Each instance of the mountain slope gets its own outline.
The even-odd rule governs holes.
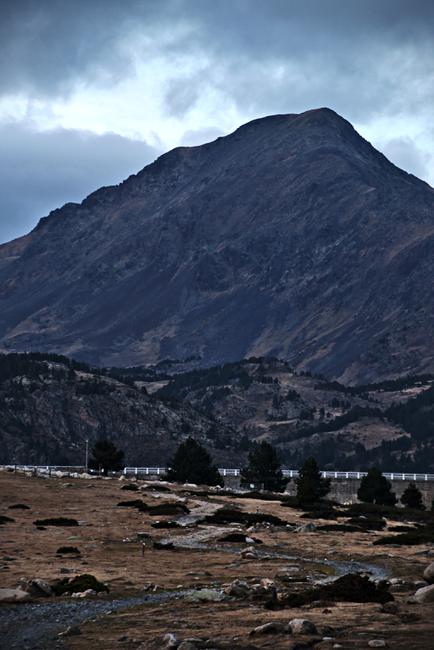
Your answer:
[[[434,256],[434,189],[396,167],[357,134],[351,125],[331,110],[320,109],[297,115],[279,115],[249,122],[230,135],[199,147],[174,149],[117,187],[101,188],[80,204],[68,204],[48,216],[25,238],[0,247],[0,343],[4,350],[45,350],[61,352],[102,365],[130,365],[199,354],[204,366],[239,359],[245,356],[271,354],[286,359],[297,369],[310,369],[347,382],[368,381],[396,375],[434,370],[434,321],[431,280]]]
[[[132,382],[121,381],[100,371],[55,355],[13,355],[0,355],[0,463],[83,465],[84,459],[85,439],[89,440],[90,447],[99,438],[110,438],[125,451],[125,464],[153,466],[167,463],[182,439],[191,435],[207,446],[217,460],[228,463],[238,448],[237,442],[230,428],[218,423],[195,410],[191,405],[162,401],[149,396]]]

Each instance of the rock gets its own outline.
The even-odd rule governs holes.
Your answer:
[[[208,588],[204,588],[193,592],[187,595],[184,599],[188,602],[217,602],[221,601],[225,599],[225,595],[222,591],[215,589]]]
[[[23,589],[32,596],[37,597],[45,597],[53,595],[52,587],[45,581],[41,579],[38,578],[27,581]]]
[[[197,644],[193,642],[188,640],[184,640],[183,643],[182,641],[178,647],[178,650],[197,650],[198,646]]]
[[[250,588],[247,582],[237,579],[236,579],[224,590],[227,595],[239,598],[246,598],[250,591]]]
[[[271,622],[258,626],[250,632],[251,635],[262,634],[279,634],[287,632],[288,628],[284,624],[277,622]]]
[[[75,592],[71,594],[72,599],[73,598],[84,598],[97,595],[96,591],[92,589],[88,589],[82,592]]]
[[[428,582],[424,580],[418,580],[413,582],[413,586],[416,590],[426,586],[428,585]]]
[[[299,526],[295,529],[295,532],[300,533],[308,533],[313,532],[317,530],[317,526],[313,523],[312,522]]]
[[[387,647],[386,641],[382,639],[373,639],[368,642],[368,646],[374,648]]]
[[[399,611],[399,607],[397,603],[395,602],[388,602],[383,604],[380,611],[383,613],[390,614],[397,614]]]
[[[32,599],[31,595],[26,591],[20,588],[15,589],[0,589],[0,603],[7,603],[28,602]]]
[[[244,559],[256,559],[258,558],[258,554],[256,550],[250,547],[251,548],[246,548],[241,550],[240,552],[240,556]]]
[[[63,637],[67,637],[80,635],[81,633],[81,629],[77,626],[69,626],[65,631],[61,632],[58,636],[62,638]]]
[[[428,585],[417,590],[413,596],[411,597],[410,602],[422,604],[423,603],[429,603],[434,602],[434,585]]]
[[[168,650],[173,648],[177,648],[179,643],[179,642],[175,634],[169,633],[163,637],[163,645],[162,647]]]
[[[318,632],[316,627],[310,620],[306,619],[297,618],[291,620],[288,625],[293,634],[317,634]]]
[[[426,568],[423,574],[424,579],[429,583],[432,584],[434,583],[434,562],[433,562]]]

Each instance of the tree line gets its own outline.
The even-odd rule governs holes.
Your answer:
[[[223,480],[209,453],[203,446],[190,436],[179,445],[169,464],[167,479],[176,482],[202,484],[213,486],[222,485]],[[274,492],[283,492],[289,482],[283,475],[279,458],[276,449],[268,442],[264,440],[254,445],[248,456],[247,465],[241,471],[241,483],[246,487]],[[315,457],[310,457],[302,465],[295,480],[297,491],[296,497],[298,505],[309,508],[318,504],[330,493],[331,481],[323,477]],[[392,485],[377,467],[372,467],[362,479],[357,494],[359,500],[366,503],[384,506],[396,506],[397,498],[392,489]],[[125,454],[109,440],[98,440],[91,451],[89,467],[107,472],[121,470]],[[420,510],[425,510],[421,492],[414,483],[410,482],[400,500],[405,507]]]

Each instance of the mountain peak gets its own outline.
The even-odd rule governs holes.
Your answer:
[[[69,204],[52,214],[20,244],[2,246],[0,276],[0,345],[7,351],[41,350],[65,353],[101,365],[136,365],[171,358],[200,357],[205,366],[252,356],[274,355],[285,359],[298,369],[309,369],[348,381],[377,379],[401,373],[434,370],[434,317],[429,311],[434,253],[434,193],[426,184],[397,169],[358,134],[346,120],[327,107],[296,114],[276,115],[253,120],[229,135],[202,146],[172,150],[119,186],[96,190],[81,205]]]

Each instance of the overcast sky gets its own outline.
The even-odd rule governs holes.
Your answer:
[[[229,132],[249,119],[275,113],[298,112],[327,105],[351,121],[360,132],[399,166],[434,184],[434,0],[49,0],[0,0],[0,242],[28,232],[40,218],[67,201],[79,201],[99,186],[116,183],[145,166],[159,154],[178,145],[199,144]]]

